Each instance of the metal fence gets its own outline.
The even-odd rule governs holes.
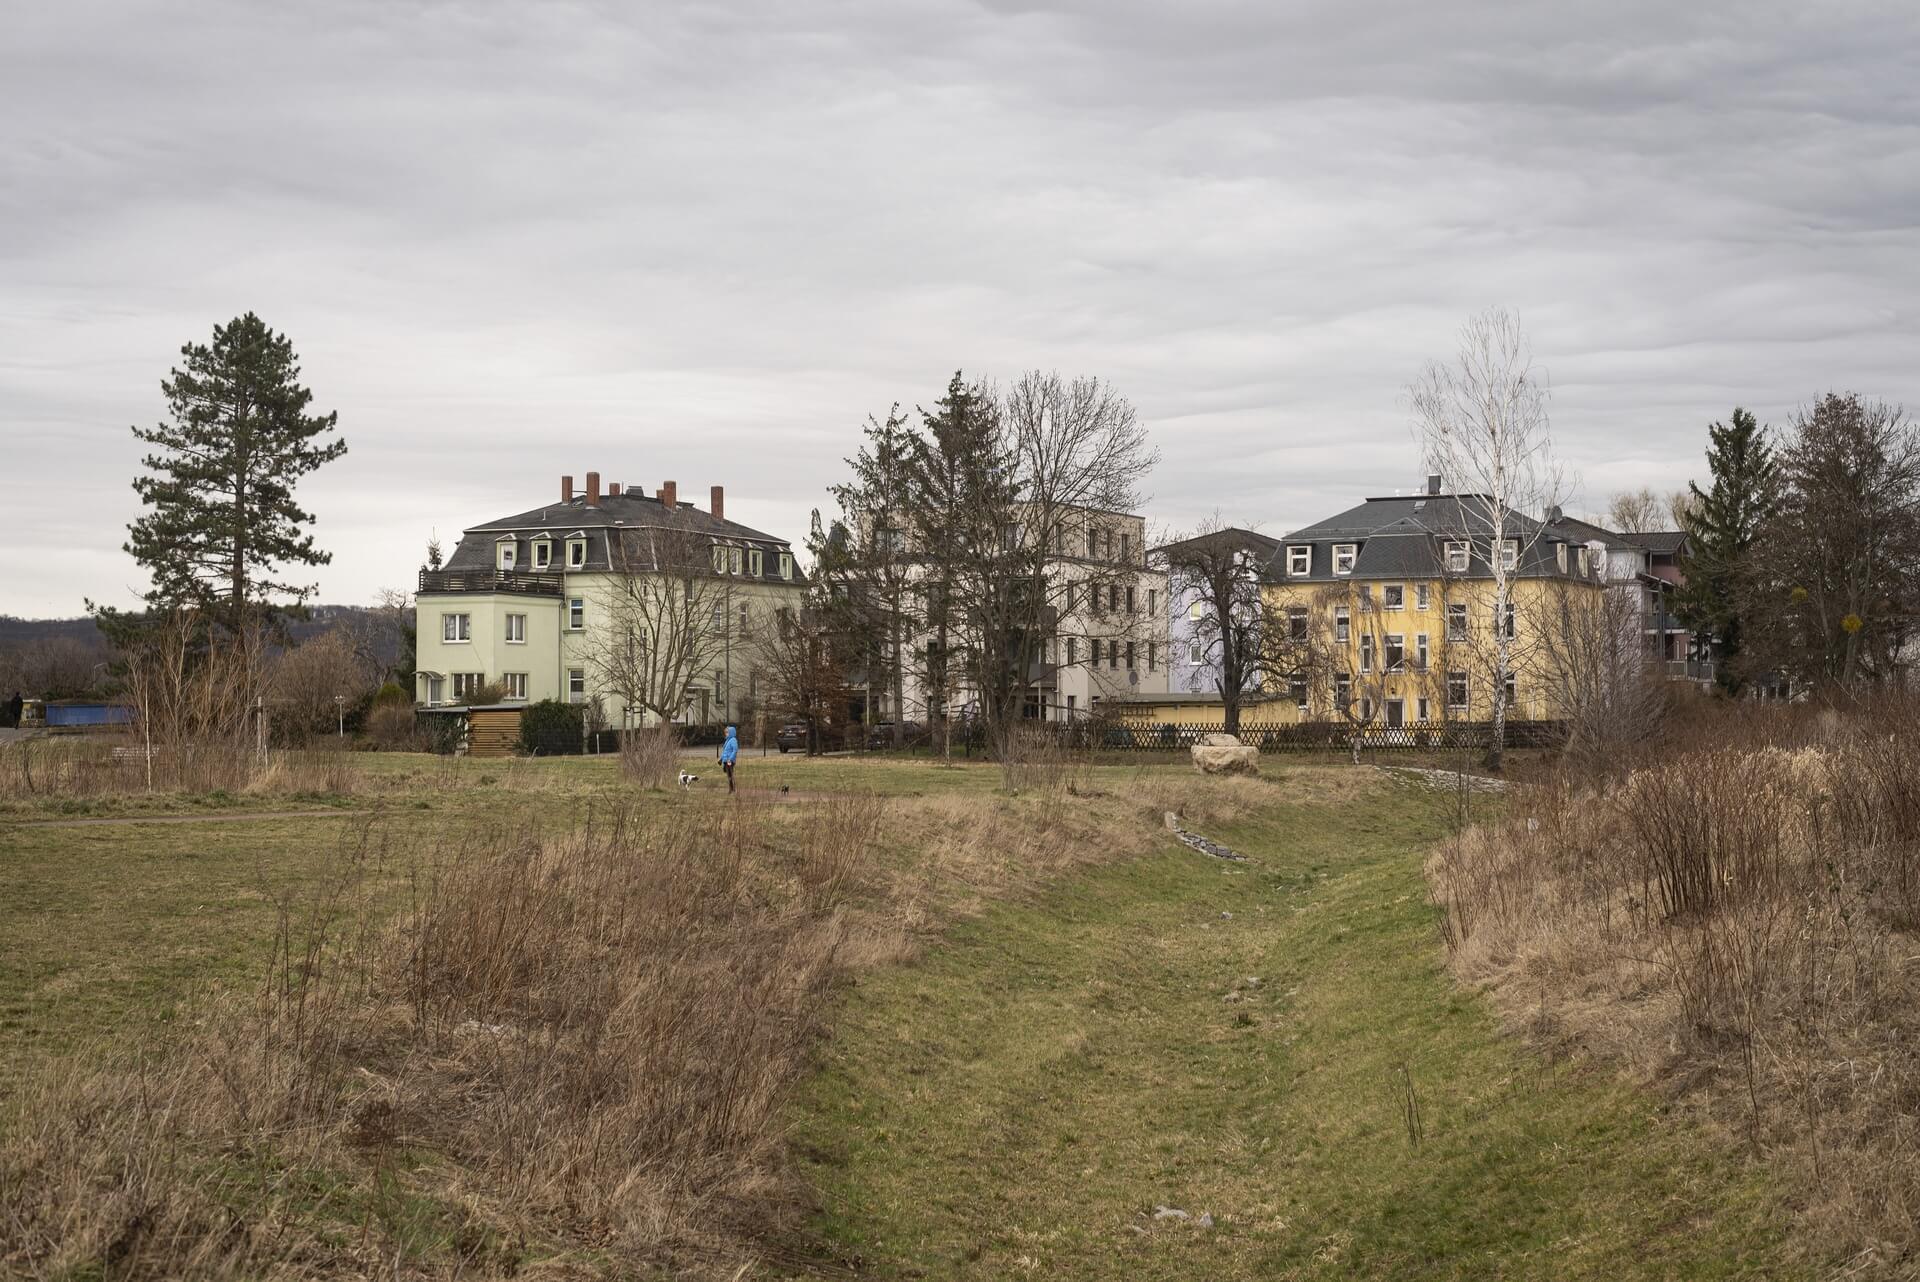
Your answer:
[[[1242,723],[1237,734],[1241,742],[1265,753],[1351,751],[1357,739],[1362,751],[1408,751],[1486,748],[1493,738],[1490,722],[1457,722],[1395,727],[1357,726],[1344,722],[1300,722],[1273,724]],[[1082,732],[1078,726],[1062,727],[1076,746],[1122,751],[1183,751],[1200,742],[1204,735],[1222,733],[1219,726],[1166,723],[1089,723]],[[1554,747],[1565,741],[1564,722],[1543,720],[1509,720],[1505,726],[1507,747]]]

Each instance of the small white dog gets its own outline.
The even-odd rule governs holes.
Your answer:
[[[680,787],[684,790],[690,790],[692,785],[698,781],[699,776],[682,770],[679,774],[679,781]]]

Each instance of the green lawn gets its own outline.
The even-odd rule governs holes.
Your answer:
[[[1548,1068],[1497,1033],[1485,1004],[1448,979],[1419,869],[1445,803],[1411,785],[1387,785],[1340,805],[1279,805],[1256,821],[1211,834],[1254,856],[1238,866],[1179,851],[1086,874],[1031,903],[1001,905],[956,930],[917,964],[866,977],[848,995],[822,1071],[796,1115],[797,1139],[825,1201],[817,1226],[828,1252],[872,1277],[1229,1278],[1784,1277],[1774,1202],[1749,1169],[1636,1094],[1597,1075]],[[1150,1218],[1162,1204],[1190,1212],[1188,1222]],[[1419,1117],[1417,1142],[1407,1120],[1409,1081]]]

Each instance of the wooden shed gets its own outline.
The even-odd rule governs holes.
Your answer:
[[[522,706],[515,704],[472,707],[467,710],[468,724],[468,754],[475,757],[502,757],[512,755],[519,743]]]

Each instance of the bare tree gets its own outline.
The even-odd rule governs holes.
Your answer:
[[[1664,678],[1644,639],[1638,601],[1629,591],[1597,590],[1575,583],[1555,581],[1545,588],[1539,606],[1545,615],[1534,630],[1541,660],[1532,667],[1543,675],[1551,702],[1551,714],[1566,725],[1566,753],[1579,763],[1596,764],[1615,759],[1620,751],[1647,740],[1658,728],[1668,706]]]
[[[670,721],[683,714],[689,690],[698,676],[711,669],[724,647],[728,629],[726,584],[714,573],[712,544],[694,533],[662,527],[609,531],[612,574],[602,594],[591,602],[600,619],[589,628],[582,656],[597,688],[622,700],[630,721],[635,712]]]
[[[1772,517],[1761,529],[1740,615],[1749,628],[1751,659],[1788,673],[1802,684],[1851,691],[1895,677],[1911,635],[1920,582],[1920,428],[1899,407],[1830,393],[1799,414],[1779,453],[1781,493]]]
[[[272,663],[269,681],[280,728],[295,737],[336,730],[346,710],[355,709],[375,685],[377,665],[363,654],[347,627],[336,627],[278,655]]]
[[[1626,534],[1638,534],[1651,532],[1661,528],[1661,523],[1668,516],[1670,500],[1664,500],[1650,488],[1642,487],[1636,490],[1616,492],[1610,499],[1603,520],[1598,523],[1616,532]]]
[[[1468,320],[1462,328],[1459,352],[1451,363],[1431,362],[1410,389],[1416,434],[1429,468],[1453,488],[1461,520],[1458,534],[1485,565],[1493,586],[1492,616],[1504,621],[1513,602],[1512,585],[1545,528],[1520,514],[1543,511],[1561,502],[1567,484],[1552,455],[1545,381],[1534,374],[1528,349],[1515,316],[1497,307]],[[1508,682],[1514,674],[1512,628],[1494,627],[1491,737],[1487,765],[1497,770],[1503,761]]]
[[[1216,512],[1190,533],[1162,547],[1169,575],[1169,589],[1174,602],[1199,606],[1190,628],[1204,674],[1213,681],[1221,697],[1224,732],[1237,735],[1244,703],[1259,696],[1261,687],[1272,671],[1268,660],[1284,665],[1278,676],[1284,680],[1296,672],[1296,646],[1306,638],[1292,636],[1290,619],[1273,620],[1283,633],[1267,641],[1261,599],[1262,570],[1266,544],[1249,530],[1227,525]]]
[[[810,604],[798,610],[781,610],[772,626],[760,630],[753,645],[753,660],[765,683],[764,698],[776,710],[807,723],[809,755],[820,752],[823,732],[832,724],[835,709],[842,706],[847,695],[844,668],[843,636],[834,625],[835,615],[818,591],[809,594]]]

